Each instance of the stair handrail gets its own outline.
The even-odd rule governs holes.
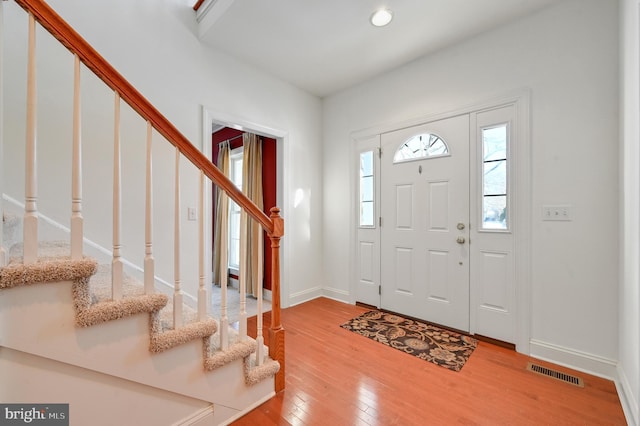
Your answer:
[[[269,351],[271,358],[279,361],[281,368],[276,376],[275,385],[276,393],[284,388],[284,330],[280,318],[280,301],[279,250],[280,240],[284,233],[284,222],[278,207],[273,207],[269,217],[254,203],[200,151],[160,112],[112,66],[78,33],[43,0],[15,0],[18,5],[31,14],[38,23],[71,52],[78,56],[79,60],[143,118],[151,124],[154,129],[173,145],[188,159],[254,219],[259,222],[271,240],[271,246],[274,254],[272,272],[272,312],[269,333]]]

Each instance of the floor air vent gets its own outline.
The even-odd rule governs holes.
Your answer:
[[[584,383],[582,379],[578,377],[574,376],[542,366],[529,362],[526,369],[535,373],[549,377],[580,387],[584,387]]]

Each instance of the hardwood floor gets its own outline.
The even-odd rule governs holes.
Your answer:
[[[344,304],[323,297],[282,311],[282,321],[286,330],[286,389],[233,424],[238,425],[444,425],[452,424],[485,425],[626,425],[614,382],[536,360],[540,364],[583,378],[586,387],[582,388],[526,371],[526,365],[531,358],[482,341],[461,371],[455,372],[406,354],[341,328],[340,324],[364,312],[367,308]],[[255,321],[249,325],[255,330]]]

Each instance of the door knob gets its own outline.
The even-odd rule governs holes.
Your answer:
[[[459,244],[464,244],[465,242],[465,238],[460,236],[459,238],[458,236],[456,242]]]

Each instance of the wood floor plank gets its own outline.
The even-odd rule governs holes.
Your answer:
[[[282,311],[282,321],[286,331],[287,374],[285,390],[232,424],[239,425],[435,425],[454,424],[477,425],[626,425],[625,419],[614,384],[610,381],[537,360],[538,364],[583,378],[586,386],[582,388],[526,371],[526,364],[533,359],[508,349],[481,341],[461,372],[455,372],[401,352],[341,328],[341,324],[369,309],[320,298]],[[255,318],[249,324],[249,330],[255,330]],[[263,323],[269,324],[268,312]]]

